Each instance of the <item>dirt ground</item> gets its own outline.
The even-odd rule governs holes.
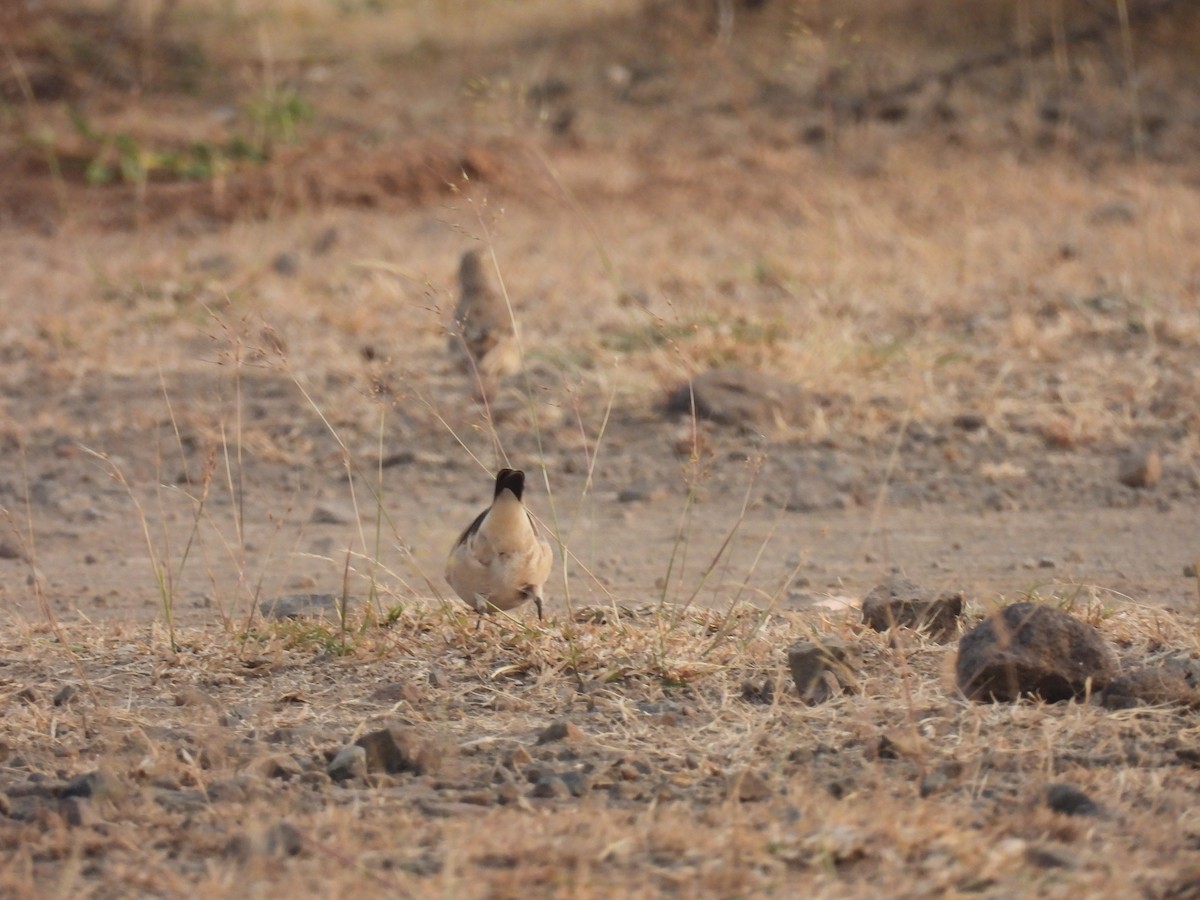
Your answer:
[[[1094,704],[966,703],[953,686],[954,644],[863,631],[856,606],[891,571],[967,596],[969,625],[999,603],[1032,596],[1096,623],[1127,665],[1197,651],[1200,435],[1200,16],[1183,3],[1130,3],[1128,28],[1088,4],[950,3],[669,2],[233,4],[183,0],[6,12],[0,188],[0,601],[0,892],[17,896],[429,895],[476,896],[879,896],[1198,896],[1200,885],[1195,713],[1169,708],[1109,711]],[[508,463],[529,472],[528,501],[556,544],[545,624],[529,610],[479,629],[441,578],[446,550],[491,494],[491,472]],[[459,255],[474,247],[511,302],[525,368],[481,400],[448,337]],[[668,396],[698,373],[733,365],[798,386],[805,400],[795,415],[732,426],[667,412]],[[787,684],[786,647],[818,631],[863,647],[862,690],[810,709]],[[326,769],[343,746],[392,723],[425,753],[410,769],[332,780]],[[348,597],[348,618],[272,619],[259,604],[298,594]],[[1099,803],[1099,815],[1065,816],[1042,799],[1054,782],[1074,783]],[[1162,474],[1130,487],[1120,473],[1153,456]]]

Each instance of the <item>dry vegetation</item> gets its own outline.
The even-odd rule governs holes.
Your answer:
[[[1200,883],[1196,713],[1164,707],[1110,712],[1093,703],[970,705],[953,688],[954,645],[863,631],[854,603],[895,565],[932,584],[966,590],[970,617],[1025,593],[1092,620],[1129,664],[1199,650],[1194,562],[1199,449],[1200,247],[1200,16],[1185,3],[989,2],[517,2],[61,0],[0,11],[0,306],[0,604],[0,894],[18,896],[443,895],[1196,896]],[[491,469],[511,462],[531,472],[531,501],[563,559],[544,627],[525,610],[480,629],[440,581],[443,552],[487,496]],[[482,404],[446,346],[457,258],[479,246],[511,301],[527,370]],[[800,385],[809,401],[804,419],[747,431],[663,416],[662,401],[685,378],[717,365],[752,366]],[[861,691],[808,708],[789,685],[783,650],[817,631],[863,647]],[[325,767],[341,748],[386,723],[403,723],[438,760],[425,771],[331,781]],[[310,591],[343,600],[342,616],[276,620],[258,602]],[[1116,457],[1136,445],[1157,448],[1165,471],[1152,490],[1117,484]],[[1046,806],[1047,787],[1063,781],[1085,790],[1100,813],[1069,817]],[[538,742],[550,725],[568,721],[567,737]]]

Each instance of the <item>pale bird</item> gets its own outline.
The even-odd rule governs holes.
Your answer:
[[[445,576],[448,583],[463,600],[481,615],[492,610],[511,610],[530,599],[534,600],[540,621],[543,616],[543,587],[549,576],[553,557],[549,542],[541,537],[531,515],[522,502],[525,479],[523,471],[503,467],[496,476],[493,502],[464,531],[451,549],[447,562]]]
[[[490,286],[478,250],[469,250],[461,258],[458,275],[460,290],[459,299],[454,315],[454,335],[451,340],[451,347],[461,353],[464,347],[473,367],[484,380],[490,382],[498,378],[516,373],[520,368],[520,356],[517,348],[511,316],[504,299]]]

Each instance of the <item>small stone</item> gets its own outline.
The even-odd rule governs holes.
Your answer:
[[[1104,706],[1111,709],[1122,709],[1143,706],[1177,705],[1200,710],[1200,662],[1186,657],[1176,657],[1156,666],[1139,668],[1124,672],[1113,680],[1104,691],[1102,701]]]
[[[1056,568],[1056,562],[1053,558],[1047,557],[1043,557],[1038,560],[1037,564],[1038,568],[1049,569]]]
[[[533,758],[524,746],[519,746],[508,756],[507,765],[514,770],[518,770],[533,764]]]
[[[299,255],[293,252],[285,252],[277,255],[272,262],[272,267],[276,273],[288,277],[296,275],[300,269],[300,260]]]
[[[274,856],[286,856],[290,857],[299,856],[304,849],[304,840],[298,828],[289,822],[285,821],[280,821],[271,826],[267,833],[265,842],[267,853]]]
[[[357,521],[358,517],[354,508],[346,505],[326,501],[315,506],[310,517],[310,522],[314,524],[323,524],[340,525],[349,524]]]
[[[1190,578],[1197,578],[1197,568],[1196,564],[1186,564],[1182,570],[1183,577]]]
[[[14,560],[21,559],[22,555],[20,549],[14,544],[8,541],[0,540],[0,559],[7,560]]]
[[[175,694],[173,699],[176,706],[206,706],[217,708],[219,705],[212,697],[196,688],[188,686],[182,688]]]
[[[67,703],[76,693],[76,688],[72,685],[65,685],[54,694],[53,703],[56,706],[61,706]]]
[[[1084,696],[1090,689],[1098,691],[1107,686],[1117,673],[1117,662],[1113,651],[1094,628],[1066,613],[1051,607],[1026,602],[1013,604],[992,615],[960,639],[956,665],[957,685],[967,698],[982,701],[1012,701],[1022,696],[1037,696],[1048,703]]]
[[[59,794],[64,798],[71,797],[85,797],[97,800],[104,799],[113,799],[123,794],[123,787],[117,778],[103,769],[98,769],[70,779]]]
[[[558,776],[567,787],[571,795],[575,797],[581,797],[587,794],[591,789],[591,781],[584,773],[576,771],[568,771],[559,774]]]
[[[435,768],[436,759],[433,750],[412,731],[401,726],[395,725],[362,736],[355,743],[365,750],[367,772],[393,774],[409,772],[420,776]]]
[[[311,247],[311,253],[315,256],[323,255],[328,252],[338,243],[339,237],[339,233],[336,227],[331,226],[324,229],[314,240]]]
[[[568,799],[571,795],[571,791],[562,778],[554,775],[548,775],[540,778],[530,793],[531,797],[550,799]]]
[[[1157,450],[1153,448],[1142,447],[1133,449],[1122,455],[1118,462],[1118,481],[1125,486],[1136,489],[1152,488],[1158,483],[1162,475],[1162,465],[1161,458]]]
[[[338,782],[354,779],[360,779],[365,778],[367,771],[367,756],[366,751],[363,747],[356,745],[350,745],[341,749],[328,764],[326,771],[331,780]]]
[[[636,486],[623,489],[617,494],[617,502],[622,503],[648,502],[659,500],[666,496],[666,490],[661,487]]]
[[[251,763],[248,770],[268,779],[290,780],[298,777],[302,774],[303,770],[299,763],[291,756],[286,754],[272,754],[260,758]]]
[[[583,740],[584,734],[577,726],[566,720],[560,720],[547,727],[539,734],[536,743],[542,745],[563,740],[574,743]]]
[[[1062,849],[1043,845],[1033,845],[1026,850],[1026,859],[1028,863],[1039,868],[1057,868],[1072,869],[1077,867],[1077,862],[1072,856]]]
[[[823,702],[836,694],[857,692],[858,686],[855,667],[857,660],[857,651],[844,641],[831,635],[822,635],[812,641],[798,640],[788,649],[788,664],[795,684],[802,698],[811,705]]]
[[[1046,792],[1046,803],[1053,811],[1071,816],[1095,816],[1100,814],[1101,809],[1088,795],[1076,786],[1064,783],[1056,783],[1048,786]]]
[[[755,771],[747,769],[734,776],[733,782],[737,799],[741,802],[757,802],[769,798],[773,793],[766,779]]]
[[[903,575],[893,574],[869,593],[864,599],[862,605],[863,623],[877,631],[886,631],[895,627],[926,629],[931,636],[938,640],[948,640],[957,632],[959,621],[963,614],[964,600],[961,592],[945,592],[937,593],[922,587]]]
[[[313,618],[323,617],[335,622],[340,619],[344,600],[341,595],[313,593],[288,595],[262,600],[259,605],[260,613],[266,618],[280,619]],[[352,607],[354,598],[346,598],[345,603],[348,608]]]
[[[70,827],[86,827],[98,824],[103,821],[91,801],[87,797],[77,796],[65,797],[59,801],[59,812]]]
[[[973,412],[966,412],[955,416],[951,423],[956,427],[964,431],[971,432],[981,430],[987,426],[987,420],[985,416],[979,413]]]

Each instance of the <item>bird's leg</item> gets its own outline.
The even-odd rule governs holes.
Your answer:
[[[482,626],[484,615],[489,610],[489,604],[487,598],[481,594],[477,594],[475,598],[474,607],[478,615],[476,631],[478,632]]]

